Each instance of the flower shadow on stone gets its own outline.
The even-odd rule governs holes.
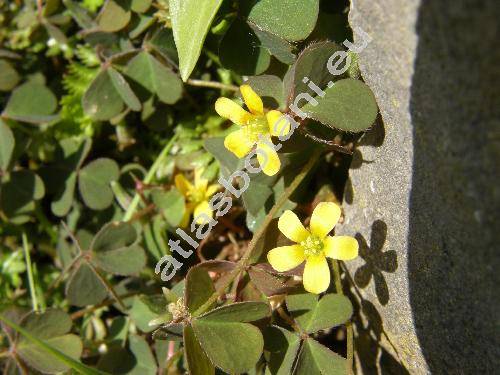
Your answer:
[[[368,245],[366,239],[358,232],[355,237],[358,241],[360,246],[359,255],[366,263],[357,269],[354,276],[354,280],[357,286],[363,288],[367,287],[373,278],[375,285],[375,290],[377,297],[382,305],[386,305],[389,300],[389,293],[387,284],[383,272],[394,273],[397,269],[397,255],[395,250],[383,251],[387,235],[387,225],[381,220],[376,220],[372,225],[370,241],[370,245]]]

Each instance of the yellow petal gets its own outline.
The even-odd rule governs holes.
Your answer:
[[[304,270],[303,278],[303,282],[305,290],[311,293],[318,294],[324,292],[328,287],[330,283],[330,272],[326,258],[323,256],[311,256],[307,258]]]
[[[259,96],[249,85],[241,85],[240,88],[244,101],[251,113],[257,115],[262,115],[264,111],[262,99]]]
[[[190,218],[194,208],[192,204],[191,203],[187,203],[185,206],[185,209],[183,217],[179,225],[179,227],[184,228],[188,226],[190,222]]]
[[[187,180],[183,174],[177,174],[175,177],[175,184],[178,190],[185,196],[193,189],[193,185]]]
[[[358,242],[355,238],[348,236],[328,236],[323,240],[324,246],[324,252],[326,256],[333,259],[344,260],[350,260],[355,258],[358,256],[358,252],[359,246]]]
[[[257,142],[257,159],[259,163],[262,168],[263,173],[269,176],[272,176],[278,173],[281,166],[280,160],[276,151],[273,147],[262,141]]]
[[[273,249],[268,252],[267,257],[268,261],[275,270],[279,272],[284,272],[292,269],[298,266],[305,260],[304,251],[303,247],[299,245],[293,245],[289,246],[285,246],[279,247]]]
[[[271,110],[266,114],[271,136],[279,136],[283,137],[289,134],[291,127],[290,122],[286,120],[283,114],[279,111],[275,110]]]
[[[202,177],[203,172],[204,172],[203,168],[196,168],[194,174],[194,184],[195,188],[202,191],[206,191],[208,183],[207,179]]]
[[[229,134],[225,137],[224,144],[227,149],[235,154],[238,158],[242,158],[250,152],[254,144],[254,143],[249,140],[244,131],[244,130],[240,129]]]
[[[296,215],[296,214],[289,210],[286,210],[280,217],[278,221],[278,228],[286,237],[295,242],[298,243],[305,240],[309,237],[309,233],[304,227]]]
[[[221,185],[215,184],[211,184],[213,185],[209,185],[205,193],[205,197],[209,198],[213,195],[219,190],[220,186]]]
[[[313,212],[310,222],[310,227],[311,233],[323,239],[334,227],[337,223],[339,219],[341,214],[341,210],[339,206],[332,202],[320,202],[316,207]]]
[[[195,220],[199,215],[206,214],[209,218],[213,218],[213,213],[211,209],[208,201],[204,201],[200,203],[194,208],[193,217]],[[196,220],[196,224],[202,224],[206,222],[206,219],[202,216]]]
[[[252,116],[249,112],[246,111],[240,106],[235,102],[225,97],[222,97],[216,100],[215,109],[218,114],[222,117],[226,118],[239,125],[245,125]]]

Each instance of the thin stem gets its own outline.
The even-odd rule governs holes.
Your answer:
[[[92,263],[88,262],[87,261],[87,265],[91,268],[94,273],[105,286],[108,291],[124,311],[125,310],[127,309],[121,298],[116,292],[113,287],[109,282],[95,267]]]
[[[178,137],[178,134],[174,134],[170,141],[167,144],[160,153],[150,168],[143,181],[144,184],[148,184],[151,183],[158,169],[170,151]],[[140,193],[136,192],[128,208],[123,217],[123,221],[129,221],[132,217],[137,209],[141,199]]]
[[[224,292],[225,290],[241,271],[246,268],[250,260],[254,250],[257,244],[264,234],[268,226],[274,218],[277,213],[311,170],[321,155],[321,150],[317,150],[311,157],[307,163],[284,192],[279,199],[266,216],[258,231],[254,235],[248,246],[248,247],[242,258],[239,260],[237,265],[229,275],[221,287],[209,297],[207,301],[194,312],[193,316],[199,316],[208,310]]]
[[[231,85],[226,84],[215,81],[208,81],[193,79],[187,79],[186,84],[193,86],[201,87],[214,88],[222,90],[236,91],[235,92],[239,91],[239,89],[237,86]]]
[[[347,362],[346,360],[347,372],[348,374],[352,374],[353,364],[353,353],[354,349],[353,338],[353,328],[351,322],[346,322],[347,344]],[[332,260],[335,286],[337,293],[344,295],[342,288],[340,273],[339,262],[336,260]]]
[[[38,303],[33,276],[28,242],[27,237],[25,231],[22,234],[22,240],[26,266],[28,275],[28,279],[31,297],[33,309],[34,311],[38,311]]]

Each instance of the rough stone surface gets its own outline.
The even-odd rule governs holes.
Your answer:
[[[357,230],[363,257],[346,264],[356,287],[352,292],[359,302],[366,320],[358,324],[356,343],[362,358],[357,363],[358,372],[458,374],[493,374],[500,363],[499,298],[500,188],[500,107],[499,7],[496,0],[421,0],[356,0],[351,3],[350,22],[354,28],[359,26],[373,38],[360,57],[360,67],[364,78],[376,95],[383,122],[369,133],[354,160],[344,198],[345,222],[337,232],[353,235]],[[360,39],[355,31],[355,41]]]

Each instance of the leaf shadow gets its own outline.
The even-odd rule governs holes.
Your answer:
[[[354,280],[356,285],[361,288],[367,287],[373,278],[376,294],[379,301],[382,305],[386,305],[389,301],[389,292],[386,280],[383,273],[394,273],[398,267],[396,250],[383,251],[387,236],[387,226],[385,222],[381,220],[376,220],[372,225],[370,239],[370,244],[368,244],[365,238],[358,232],[355,237],[360,245],[359,255],[366,263],[358,268],[354,275]]]

